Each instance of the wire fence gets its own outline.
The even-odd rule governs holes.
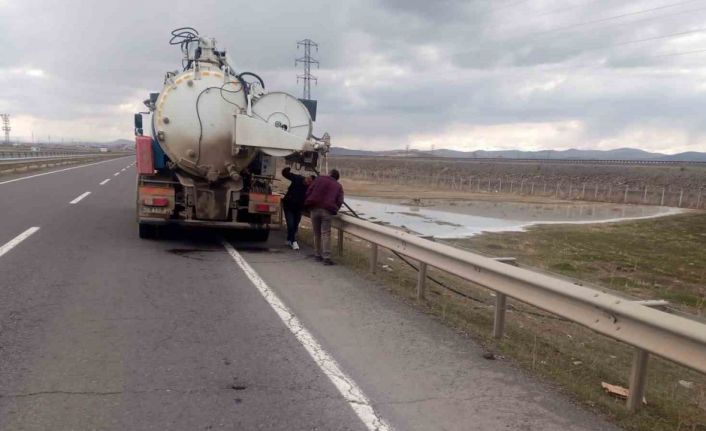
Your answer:
[[[704,186],[689,187],[646,185],[615,184],[602,182],[578,182],[567,180],[520,179],[501,176],[468,176],[435,174],[423,175],[402,174],[389,170],[369,170],[362,168],[340,167],[341,175],[347,178],[415,187],[483,194],[507,194],[544,197],[557,199],[667,206],[685,208],[701,209],[706,208]]]

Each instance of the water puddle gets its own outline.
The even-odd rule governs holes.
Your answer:
[[[657,217],[679,213],[678,208],[604,203],[532,203],[477,201],[424,201],[406,202],[402,200],[347,198],[346,202],[362,217],[366,219],[408,229],[423,235],[432,235],[439,238],[461,238],[474,236],[483,232],[520,231],[530,226],[540,224],[580,224],[609,222]]]

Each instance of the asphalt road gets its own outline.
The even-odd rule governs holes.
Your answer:
[[[433,319],[410,308],[370,281],[361,280],[343,266],[324,267],[306,258],[307,251],[294,252],[283,247],[279,233],[266,245],[244,243],[231,236],[225,240],[235,248],[229,253],[218,236],[205,231],[175,232],[158,241],[139,240],[134,219],[135,175],[132,158],[122,158],[45,174],[0,179],[0,430],[363,430],[367,429],[428,430],[520,429],[525,430],[604,430],[613,428],[502,361],[485,361],[478,346]]]

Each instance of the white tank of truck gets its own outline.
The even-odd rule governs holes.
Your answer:
[[[171,44],[181,46],[182,54],[182,71],[166,72],[163,89],[145,101],[148,111],[137,114],[135,124],[138,165],[138,188],[137,211],[141,237],[155,236],[159,225],[174,223],[246,228],[259,232],[259,238],[266,238],[271,225],[279,222],[279,198],[272,193],[275,158],[280,157],[314,170],[320,155],[325,154],[330,146],[328,135],[317,139],[313,134],[312,113],[299,99],[284,92],[268,92],[262,79],[253,72],[237,73],[226,58],[225,51],[217,51],[215,39],[202,37],[192,28],[181,28],[172,32]]]

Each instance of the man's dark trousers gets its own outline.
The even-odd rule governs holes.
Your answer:
[[[301,220],[302,214],[302,210],[298,208],[292,208],[285,205],[283,208],[285,219],[287,226],[287,241],[292,242],[296,241],[296,236],[298,229],[299,224]]]

